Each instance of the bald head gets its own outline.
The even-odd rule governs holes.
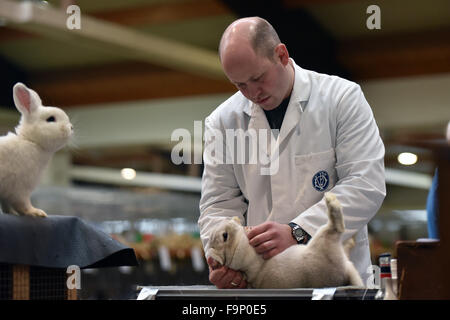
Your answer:
[[[219,55],[224,72],[227,77],[239,90],[244,96],[266,110],[270,110],[276,107],[289,95],[292,90],[294,78],[294,68],[289,59],[289,54],[285,45],[281,43],[278,36],[272,26],[264,19],[257,17],[250,17],[237,20],[230,25],[225,31],[222,37],[219,47]]]
[[[257,55],[269,58],[271,60],[273,60],[274,52],[275,47],[281,42],[276,32],[269,22],[262,18],[258,17],[250,17],[239,19],[235,21],[227,27],[222,36],[219,47],[219,56],[221,60],[224,53],[235,50],[237,46],[249,46]]]

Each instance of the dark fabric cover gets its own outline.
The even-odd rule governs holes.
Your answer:
[[[82,268],[94,268],[124,266],[136,266],[138,263],[133,249],[125,246],[94,226],[85,222],[78,217],[60,216],[51,216],[44,218],[17,216],[6,214],[0,214],[0,263],[15,264],[21,264],[53,268],[66,268],[70,265],[76,265]]]

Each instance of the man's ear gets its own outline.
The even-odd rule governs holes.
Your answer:
[[[275,47],[275,53],[276,59],[279,59],[281,63],[285,66],[289,63],[289,55],[288,51],[286,47],[282,42]]]

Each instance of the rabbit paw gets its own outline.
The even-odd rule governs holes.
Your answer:
[[[47,217],[47,215],[43,210],[35,208],[34,208],[30,210],[26,213],[26,215],[38,217]]]

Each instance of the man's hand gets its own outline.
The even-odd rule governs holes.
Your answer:
[[[209,266],[209,278],[210,282],[220,289],[241,289],[247,287],[247,283],[243,278],[243,274],[239,271],[234,270],[229,268],[225,266],[222,266],[216,261],[210,257],[208,257],[207,262]]]
[[[255,249],[258,254],[262,254],[264,259],[268,259],[276,255],[292,245],[297,244],[292,235],[292,230],[290,226],[286,224],[282,224],[275,222],[269,221],[248,229],[247,235],[249,242]]]

